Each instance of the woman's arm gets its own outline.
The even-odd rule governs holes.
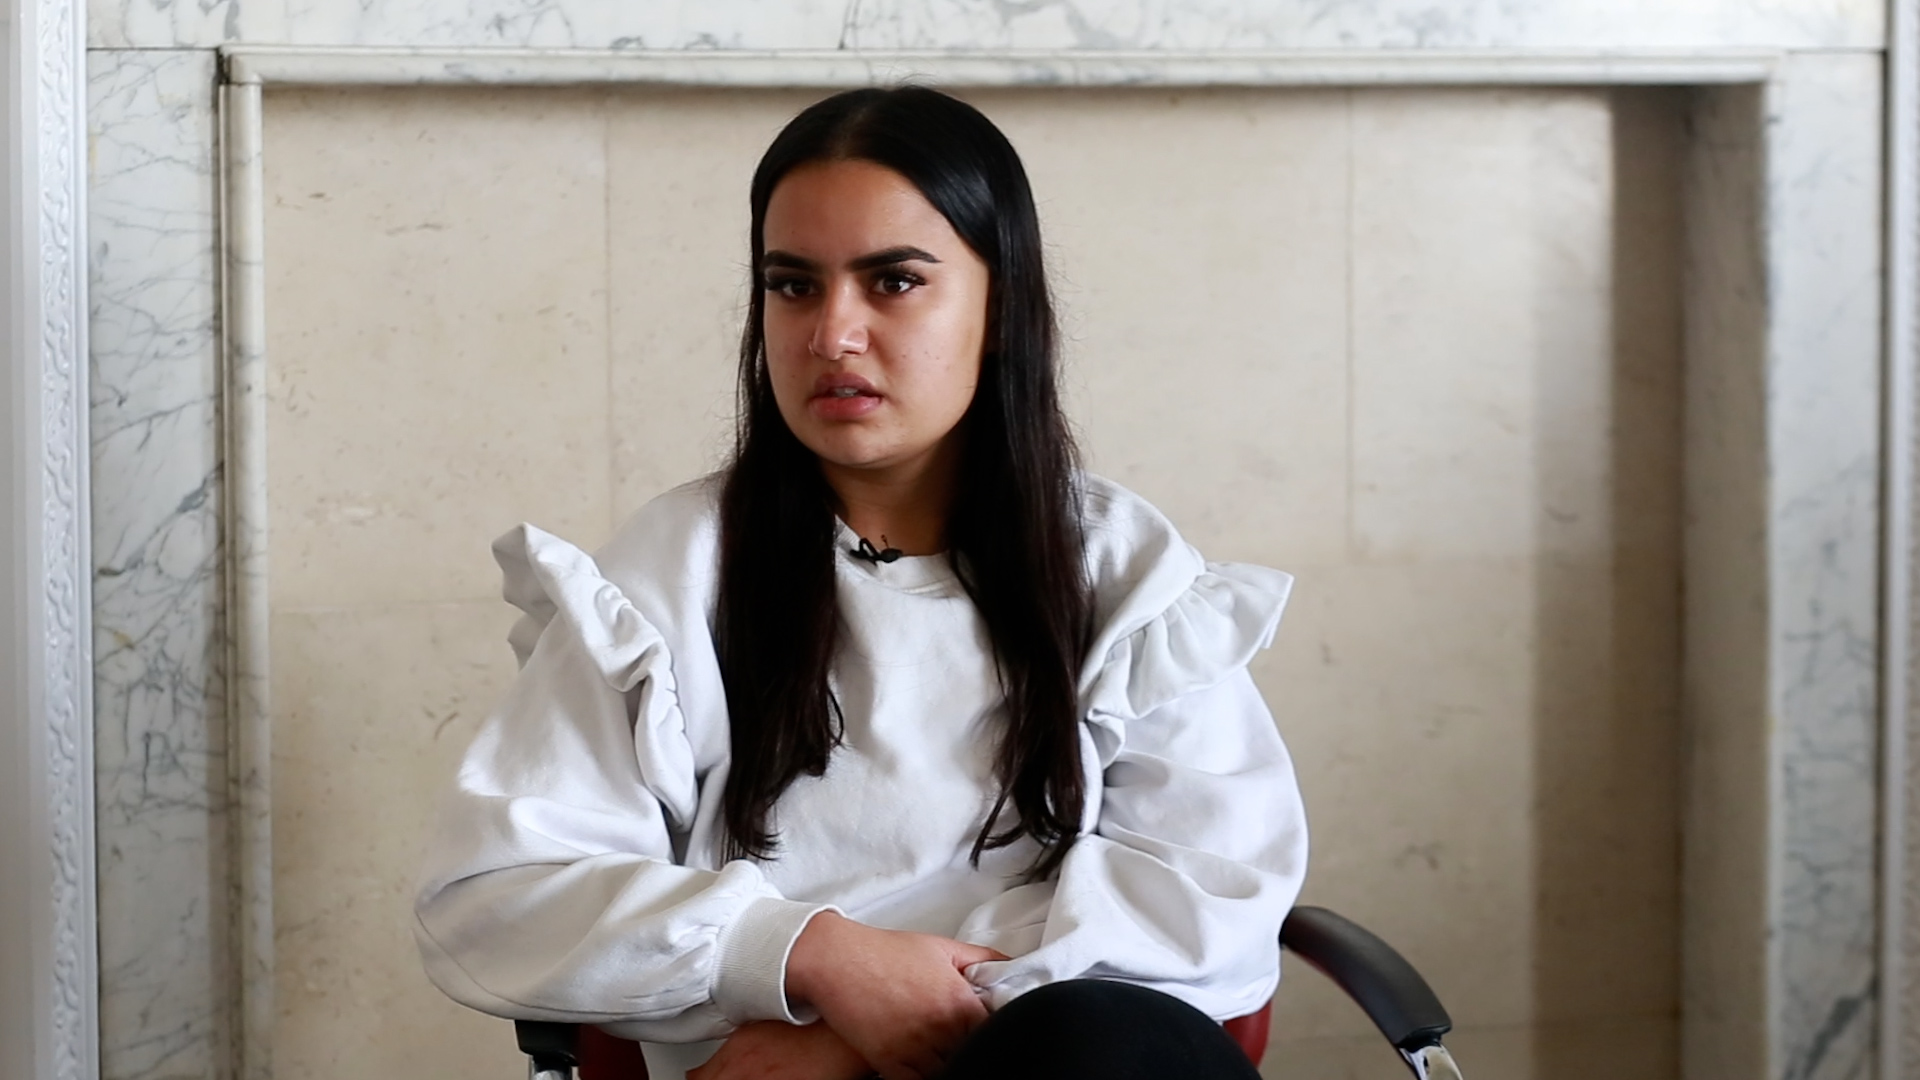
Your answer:
[[[416,904],[415,934],[428,974],[452,998],[481,1011],[518,1018],[619,1024],[623,1034],[669,1043],[714,1038],[752,1020],[796,1020],[785,994],[786,953],[809,919],[827,906],[788,901],[747,861],[708,870],[676,865],[676,844],[683,845],[699,790],[661,636],[620,601],[615,590],[607,617],[582,634],[576,612],[552,619],[519,676],[466,755],[445,808]]]
[[[799,1027],[772,1020],[747,1025],[732,1034],[709,1061],[687,1072],[688,1080],[864,1080],[875,1072],[865,1059],[828,1025],[818,1023]]]
[[[994,1008],[1036,986],[1079,977],[1113,978],[1161,989],[1220,1020],[1255,1012],[1271,995],[1278,973],[1278,931],[1304,880],[1307,850],[1304,813],[1289,756],[1252,679],[1243,667],[1212,687],[1189,692],[1125,724],[1124,743],[1106,769],[1097,826],[1070,851],[1048,898],[1042,887],[1015,888],[970,915],[957,936],[1025,952],[1010,961],[983,963],[968,973]]]

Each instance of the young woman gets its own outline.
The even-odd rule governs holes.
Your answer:
[[[416,904],[416,935],[430,977],[456,1001],[500,1016],[586,1022],[643,1042],[654,1080],[826,1080],[1004,1077],[1249,1077],[1256,1074],[1216,1022],[1259,1010],[1278,980],[1277,931],[1305,875],[1306,831],[1291,763],[1245,665],[1272,638],[1290,579],[1266,568],[1206,563],[1150,504],[1079,470],[1056,390],[1054,329],[1034,204],[1020,160],[1002,134],[974,108],[927,88],[844,92],[801,112],[767,150],[751,184],[752,299],[743,337],[737,442],[730,466],[649,503],[595,557],[527,525],[495,542],[508,599],[527,613],[510,635],[523,669],[461,766]]]

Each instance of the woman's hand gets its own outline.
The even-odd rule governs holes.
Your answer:
[[[798,1026],[778,1021],[761,1021],[744,1026],[731,1035],[711,1059],[688,1073],[688,1080],[860,1080],[871,1075],[871,1066],[839,1035],[824,1023]]]
[[[789,997],[810,1004],[830,1027],[886,1080],[928,1080],[938,1073],[946,1057],[987,1017],[987,1010],[961,971],[980,961],[1008,959],[996,951],[932,935],[882,930],[825,911],[809,922],[789,954],[786,985]]]

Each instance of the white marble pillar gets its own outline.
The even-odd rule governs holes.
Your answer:
[[[1881,56],[1841,55],[1791,57],[1767,90],[1767,467],[1769,482],[1769,703],[1775,742],[1770,770],[1774,874],[1767,891],[1773,909],[1770,1024],[1774,1077],[1840,1080],[1871,1075],[1877,987],[1878,660],[1882,331],[1882,251]]]
[[[103,1074],[118,1080],[214,1075],[224,1066],[228,940],[227,780],[220,630],[223,603],[214,162],[214,54],[205,50],[124,50],[91,54],[92,389],[94,500],[95,669],[102,988]]]

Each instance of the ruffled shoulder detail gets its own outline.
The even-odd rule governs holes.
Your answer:
[[[503,597],[524,612],[508,637],[523,668],[542,635],[558,620],[614,691],[634,695],[634,749],[646,785],[660,798],[670,817],[685,828],[696,812],[695,762],[677,692],[670,652],[661,630],[643,616],[620,588],[604,576],[594,558],[575,545],[526,523],[498,538],[491,547],[504,576]]]
[[[1135,719],[1188,693],[1214,686],[1250,662],[1255,653],[1270,645],[1291,587],[1291,575],[1249,564],[1210,563],[1187,590],[1157,617],[1112,645],[1085,693],[1089,713],[1123,720]]]
[[[1250,564],[1205,561],[1148,502],[1112,482],[1089,476],[1086,480],[1090,565],[1101,624],[1081,682],[1081,702],[1103,768],[1124,745],[1126,725],[1187,694],[1215,686],[1246,666],[1255,654],[1271,644],[1292,586],[1290,574]]]
[[[641,615],[620,588],[603,576],[594,558],[573,544],[529,524],[521,524],[495,541],[491,550],[503,573],[503,597],[524,613],[508,636],[520,665],[525,666],[540,635],[556,617],[561,618],[595,660],[609,683],[622,692],[630,690],[656,666],[666,668],[665,641],[660,631]]]

